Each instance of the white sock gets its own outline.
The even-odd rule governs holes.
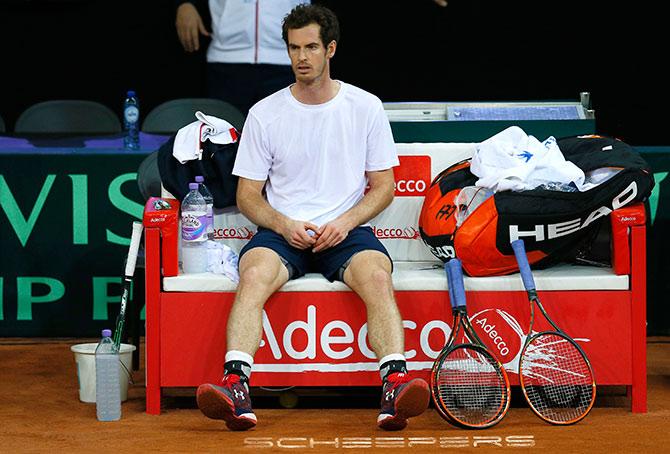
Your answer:
[[[391,354],[386,356],[379,360],[379,363],[378,363],[382,380],[388,375],[390,369],[388,366],[381,368],[386,364],[391,361],[401,361],[406,364],[406,357],[402,354],[397,353],[395,354]]]
[[[254,361],[252,356],[247,353],[241,351],[231,350],[225,354],[224,362],[233,361],[242,361],[252,366]]]
[[[250,366],[242,366],[242,371],[247,378],[250,378],[251,370],[253,366],[253,357],[246,353],[241,351],[231,350],[226,353],[224,360],[224,364],[233,361],[237,361],[244,362]]]

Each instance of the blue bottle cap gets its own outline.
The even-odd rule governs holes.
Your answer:
[[[195,176],[195,181],[199,183],[204,182],[204,177],[200,175],[196,175],[198,176]]]
[[[103,329],[102,332],[102,336],[105,337],[111,337],[112,331],[109,329]]]
[[[198,183],[189,183],[189,189],[192,190],[197,190],[199,186]]]
[[[136,96],[136,92],[133,90],[128,90],[127,93],[127,97],[134,97]]]

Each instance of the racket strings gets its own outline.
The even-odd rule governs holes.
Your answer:
[[[499,417],[506,404],[506,394],[507,384],[495,359],[476,349],[464,348],[457,348],[445,357],[441,363],[436,376],[440,400],[446,412],[461,423],[474,426],[482,426],[490,423]]]
[[[541,416],[550,421],[561,423],[567,423],[581,419],[590,409],[594,398],[593,377],[591,368],[579,349],[568,339],[554,333],[539,335],[528,344],[523,354],[520,371],[524,390],[530,404]]]

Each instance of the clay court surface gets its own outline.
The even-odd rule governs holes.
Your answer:
[[[238,452],[285,452],[298,450],[311,452],[374,451],[411,452],[480,451],[587,453],[670,453],[670,337],[648,338],[648,414],[632,414],[626,406],[625,389],[614,387],[600,390],[597,406],[586,419],[574,426],[562,427],[550,426],[535,417],[516,393],[510,412],[498,426],[484,431],[467,431],[451,427],[431,408],[401,432],[384,432],[375,427],[379,389],[328,390],[328,395],[312,390],[296,390],[300,397],[295,409],[281,408],[275,391],[252,390],[259,425],[254,430],[239,433],[229,432],[221,422],[202,417],[187,389],[164,398],[161,416],[152,416],[145,413],[143,368],[134,373],[135,384],[130,387],[128,401],[123,404],[121,422],[101,423],[96,420],[95,405],[79,402],[74,358],[68,347],[94,339],[0,339],[0,452]]]

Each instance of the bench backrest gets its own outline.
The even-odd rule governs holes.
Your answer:
[[[436,175],[451,165],[471,157],[475,150],[475,143],[416,143],[412,144],[397,144],[400,165],[394,169],[396,184],[395,198],[389,207],[369,222],[377,236],[385,246],[394,260],[401,261],[431,261],[436,259],[421,239],[418,228],[418,220],[423,201],[423,195]],[[215,211],[214,223],[215,229],[215,237],[238,252],[256,231],[256,226],[235,208]]]

